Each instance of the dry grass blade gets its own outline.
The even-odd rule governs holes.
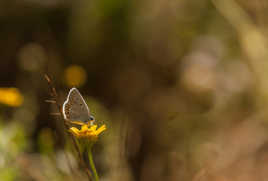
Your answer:
[[[53,104],[56,104],[56,101],[54,100],[45,100],[45,102]]]
[[[69,128],[68,124],[65,120],[62,111],[62,107],[59,101],[59,98],[56,90],[52,83],[52,82],[50,78],[46,73],[44,76],[48,83],[50,90],[50,94],[52,97],[54,101],[57,106],[59,113],[56,114],[60,114],[58,115],[62,117],[62,118],[65,129],[65,134],[69,134],[68,135],[71,139],[77,153],[79,158],[80,164],[84,169],[88,177],[89,181],[91,181],[91,175],[90,171],[87,166],[80,151],[79,147],[76,141],[75,140],[74,136],[70,134],[68,130]],[[69,164],[71,169],[72,169],[71,165]],[[67,155],[66,156],[67,158]]]
[[[57,116],[61,116],[61,114],[59,113],[50,113],[50,115]]]

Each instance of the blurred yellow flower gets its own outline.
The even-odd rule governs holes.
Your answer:
[[[64,79],[66,84],[70,87],[79,87],[83,85],[86,82],[87,76],[85,69],[83,67],[76,65],[72,65],[68,67],[67,67],[64,72]]]
[[[15,107],[20,106],[23,102],[23,96],[17,88],[0,88],[0,103],[10,106]]]
[[[105,129],[106,131],[106,125],[103,125],[97,129],[97,125],[92,125],[92,126],[87,124],[83,124],[81,127],[81,129],[79,129],[75,127],[71,127],[69,130],[75,137],[80,138],[86,138],[92,141],[96,141],[98,137],[98,135],[104,131]]]

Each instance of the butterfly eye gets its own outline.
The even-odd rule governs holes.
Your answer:
[[[96,119],[92,116],[90,116],[90,121],[94,121]]]

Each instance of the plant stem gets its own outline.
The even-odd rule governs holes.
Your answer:
[[[95,167],[95,165],[93,159],[91,148],[88,150],[88,154],[89,162],[93,175],[95,181],[99,181],[99,179],[97,171]]]

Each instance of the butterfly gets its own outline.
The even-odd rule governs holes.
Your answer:
[[[93,123],[95,120],[93,116],[91,114],[90,116],[90,111],[85,101],[80,93],[77,88],[72,88],[70,90],[66,100],[65,101],[62,108],[64,119],[70,121],[70,122],[82,125],[82,124],[87,123],[93,124]]]

